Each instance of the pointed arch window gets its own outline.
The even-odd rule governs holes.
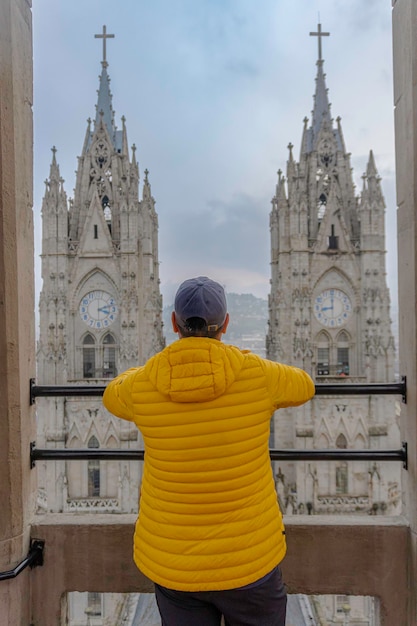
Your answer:
[[[347,441],[346,436],[342,433],[340,433],[336,441],[336,447],[339,449],[347,449]]]
[[[104,195],[101,201],[105,220],[110,231],[111,233],[112,227],[112,212],[109,197],[106,195]]]
[[[317,376],[325,376],[330,374],[330,340],[328,336],[324,333],[320,333],[317,344]]]
[[[94,459],[88,461],[88,497],[96,497],[100,496],[100,462]],[[97,449],[100,447],[97,439],[93,434],[88,441],[88,449]]]
[[[104,337],[102,341],[102,352],[103,374],[103,378],[113,378],[117,375],[116,366],[116,341],[114,337],[111,333],[107,333]]]
[[[82,356],[83,360],[83,378],[94,378],[96,374],[95,349],[95,339],[91,334],[87,334],[84,339],[83,342]]]
[[[321,193],[318,199],[317,206],[317,213],[319,221],[324,217],[325,212],[327,204],[327,197],[325,193]]]
[[[322,331],[318,334],[316,342],[317,349],[317,376],[345,377],[351,375],[350,353],[352,344],[350,334],[346,331],[342,329],[334,339],[326,332]]]
[[[117,365],[118,345],[116,335],[107,331],[103,336],[96,337],[91,333],[87,333],[82,339],[80,348],[81,350],[81,357],[80,368],[77,375],[84,379],[89,379],[94,378],[98,379],[102,378],[107,379],[114,378],[117,374]]]
[[[349,338],[348,334],[344,330],[337,336],[337,375],[342,376],[348,376],[350,372],[349,357]]]

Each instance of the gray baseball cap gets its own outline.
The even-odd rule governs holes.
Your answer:
[[[216,331],[224,324],[227,313],[227,303],[224,288],[218,283],[204,276],[200,276],[186,280],[178,288],[175,298],[174,306],[177,323],[182,327],[186,327],[186,321],[191,318],[197,317],[203,319],[206,323],[209,331]]]

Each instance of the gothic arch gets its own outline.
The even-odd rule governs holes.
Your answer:
[[[83,378],[96,378],[96,339],[90,332],[86,332],[83,337],[82,342],[82,368]]]
[[[352,280],[352,277],[347,274],[342,269],[332,266],[317,279],[312,288],[312,293],[317,294],[331,284],[343,291],[345,291],[356,300],[357,298],[357,291]]]
[[[91,435],[88,440],[87,445],[88,448],[91,449],[96,449],[100,448],[100,444],[96,436],[95,435]]]
[[[348,446],[347,439],[344,433],[341,433],[337,436],[336,441],[336,448],[342,449],[346,449]]]
[[[101,340],[101,342],[104,346],[106,344],[111,345],[116,344],[116,339],[113,333],[111,332],[106,332]]]
[[[340,415],[337,423],[335,423],[334,434],[334,441],[342,434],[348,442],[352,441],[352,437],[349,431],[349,420],[346,414]]]
[[[115,335],[111,332],[106,332],[100,341],[101,353],[100,357],[102,366],[102,378],[114,378],[117,373],[116,361],[117,347],[117,341]]]
[[[316,337],[316,342],[317,344],[321,342],[324,343],[328,343],[330,344],[332,340],[330,335],[327,331],[323,330],[320,330]]]
[[[75,435],[71,437],[67,446],[68,448],[72,448],[75,449],[80,447],[80,438],[77,436]]]
[[[350,334],[344,329],[337,334],[336,341],[339,343],[344,343],[349,344],[350,342]]]
[[[82,337],[82,339],[81,340],[83,345],[94,345],[96,344],[96,340],[92,333],[88,331],[86,331]]]
[[[89,291],[101,290],[110,292],[115,297],[119,300],[119,290],[115,282],[108,273],[104,271],[99,267],[95,266],[83,276],[74,290],[70,304],[71,311],[75,313],[78,309],[81,298]]]
[[[321,433],[317,440],[317,448],[320,449],[327,449],[330,447],[329,444],[329,439],[326,434],[322,433]]]
[[[351,342],[349,333],[343,328],[338,334],[336,338],[337,362],[337,376],[348,376],[351,370],[350,365],[351,358],[350,349]]]
[[[333,440],[332,432],[330,427],[329,424],[328,414],[325,415],[327,416],[321,418],[316,429],[317,437],[324,433],[329,443]]]
[[[109,419],[105,421],[107,421],[108,425],[107,429],[103,437],[103,442],[107,442],[111,439],[115,439],[114,440],[119,443],[116,446],[117,448],[120,443],[120,439],[115,426],[113,419]],[[104,407],[103,405],[103,409],[106,410]],[[106,443],[103,445],[107,445],[107,443]]]
[[[322,376],[326,376],[330,374],[330,366],[331,358],[332,342],[330,334],[325,331],[326,330],[321,330],[318,334],[315,342],[316,346],[317,362],[317,375]]]
[[[116,438],[113,434],[111,435],[110,435],[106,441],[105,446],[107,448],[116,448],[118,447],[118,443]]]
[[[359,415],[356,417],[358,417],[352,439],[355,443],[356,448],[356,441],[360,442],[360,447],[367,448],[368,446],[368,429],[365,423],[363,416]]]
[[[354,441],[354,445],[355,449],[363,449],[367,447],[365,437],[361,434],[359,434],[355,437]]]

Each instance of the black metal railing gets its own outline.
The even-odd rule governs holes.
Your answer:
[[[43,565],[43,557],[44,545],[45,541],[34,539],[31,542],[29,551],[27,557],[20,562],[15,568],[4,572],[0,572],[0,581],[6,580],[14,578],[18,575],[25,569],[29,566],[32,568]]]
[[[269,449],[271,460],[277,460],[288,461],[292,460],[301,461],[313,460],[317,461],[348,460],[364,461],[368,460],[379,461],[401,461],[407,470],[407,445],[404,441],[400,449],[382,450],[360,449],[315,449],[311,450],[289,449]],[[144,450],[102,449],[73,449],[69,448],[61,449],[38,449],[32,441],[30,458],[32,468],[37,460],[95,460],[144,461]]]
[[[315,395],[373,395],[377,394],[386,395],[401,395],[404,403],[406,403],[406,379],[404,376],[401,381],[392,383],[350,383],[347,378],[345,383],[320,383],[315,385]],[[75,396],[95,397],[103,395],[106,385],[79,385],[75,384],[67,385],[37,385],[34,379],[30,380],[30,404],[34,404],[36,397],[52,397]]]
[[[400,461],[407,470],[407,443],[403,441],[401,449],[382,450],[360,449],[325,449],[319,450],[279,449],[270,449],[271,460],[298,461],[317,460],[315,461],[346,460]],[[127,460],[140,461],[144,459],[144,450],[100,449],[36,449],[36,444],[32,441],[30,452],[30,461],[33,468],[37,460]],[[376,394],[387,395],[401,395],[404,403],[406,402],[406,380],[404,376],[400,382],[392,383],[354,383],[316,384],[315,389],[316,395],[372,395]],[[51,397],[74,396],[95,397],[103,395],[106,385],[36,385],[35,379],[30,380],[30,403],[34,404],[36,397]]]

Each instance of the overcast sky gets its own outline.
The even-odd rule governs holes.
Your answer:
[[[94,37],[104,26],[116,37],[107,42],[107,57],[117,127],[125,115],[129,145],[136,144],[141,176],[147,167],[159,221],[160,279],[165,304],[170,304],[179,281],[202,273],[221,281],[229,292],[248,293],[266,297],[269,291],[270,267],[269,212],[280,167],[285,173],[289,142],[294,143],[294,156],[298,161],[304,116],[311,117],[318,53],[317,38],[308,36],[320,20],[323,30],[332,33],[323,40],[324,68],[333,118],[340,116],[347,150],[351,153],[354,178],[359,194],[370,148],[374,153],[387,205],[387,270],[392,302],[396,303],[395,170],[393,119],[391,0],[176,0],[33,0],[34,42],[35,230],[37,256],[41,251],[40,213],[45,179],[49,174],[52,145],[57,147],[57,158],[67,194],[72,198],[78,157],[81,153],[88,117],[94,118],[103,43]],[[37,261],[37,286],[40,290],[39,265]]]

